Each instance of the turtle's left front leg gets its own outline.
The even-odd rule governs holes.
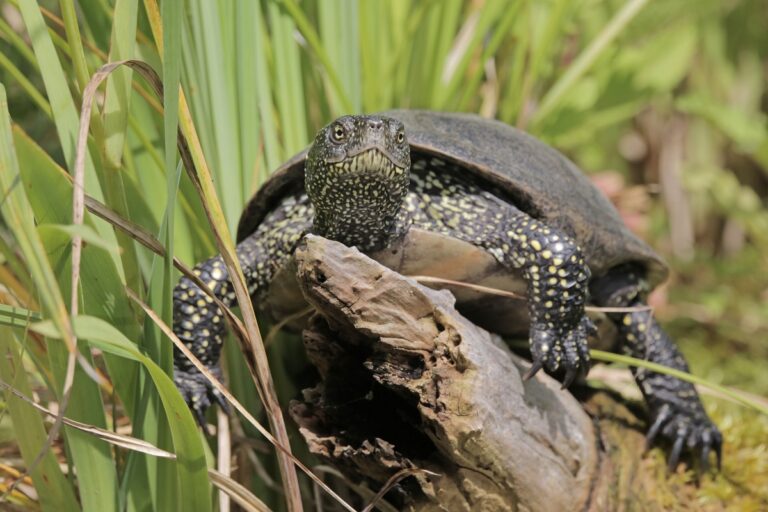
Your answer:
[[[722,436],[705,411],[694,385],[669,375],[655,372],[642,368],[632,367],[632,371],[640,389],[649,406],[652,424],[647,435],[648,447],[659,434],[673,444],[668,463],[671,470],[677,466],[683,448],[699,449],[702,468],[706,470],[710,451],[714,449],[719,467],[721,458]],[[635,310],[607,315],[617,325],[624,352],[633,357],[670,367],[685,372],[689,372],[688,365],[672,340],[661,328],[646,305],[645,296],[648,290],[639,269],[626,265],[615,269],[592,285],[593,297],[596,303],[605,306],[635,308]]]

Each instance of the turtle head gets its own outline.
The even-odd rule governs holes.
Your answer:
[[[408,190],[410,161],[410,151],[403,124],[399,121],[388,117],[371,115],[356,115],[340,117],[320,130],[309,151],[305,165],[305,185],[307,193],[315,209],[314,232],[369,251],[385,245],[394,233],[396,218]]]

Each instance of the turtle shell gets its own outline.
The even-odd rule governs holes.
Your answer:
[[[615,208],[576,166],[559,152],[531,136],[504,123],[470,114],[447,113],[413,110],[392,110],[381,114],[403,121],[412,153],[433,155],[458,164],[479,179],[505,192],[516,206],[530,215],[571,235],[581,246],[594,278],[604,274],[613,267],[626,263],[637,263],[646,269],[646,278],[652,287],[666,278],[667,268],[663,260],[644,242],[627,229]],[[302,189],[306,149],[281,166],[250,200],[241,217],[237,233],[238,242],[254,232],[267,213],[286,194]],[[422,258],[428,258],[434,251],[424,251]],[[429,261],[420,261],[420,267],[429,267]]]

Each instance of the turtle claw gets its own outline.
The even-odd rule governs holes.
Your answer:
[[[722,460],[722,436],[718,431],[715,443],[715,447],[717,466],[717,470],[720,471],[722,466],[721,464]]]
[[[560,389],[566,389],[572,384],[579,372],[577,368],[573,367],[568,367],[563,381]]]
[[[205,414],[209,407],[215,402],[229,415],[230,410],[229,406],[224,397],[216,388],[214,388],[206,377],[194,367],[187,369],[180,369],[174,366],[174,381],[181,394],[188,406],[191,410],[196,421],[203,429],[206,433],[210,435],[206,419]],[[221,380],[221,371],[220,367],[216,366],[209,369],[217,379]]]
[[[562,369],[566,372],[561,386],[564,389],[570,386],[579,374],[583,373],[589,366],[589,354],[587,342],[588,334],[595,327],[587,317],[583,317],[575,326],[569,329],[559,328],[554,329],[539,325],[532,325],[530,342],[533,364],[525,376],[526,380],[530,378],[543,367],[550,374]]]
[[[212,393],[214,398],[216,402],[225,414],[230,415],[231,413],[231,408],[229,403],[225,397],[217,390],[219,389],[214,389]]]
[[[709,454],[711,450],[711,437],[707,431],[702,436],[702,448],[700,456],[700,465],[703,472],[707,471],[709,467]],[[718,456],[718,470],[719,468],[719,454]]]
[[[529,369],[523,377],[523,379],[527,381],[534,377],[543,367],[543,362],[539,359],[535,359]]]
[[[205,415],[205,411],[198,407],[194,407],[191,409],[198,425],[202,428],[206,435],[211,435]]]
[[[720,471],[722,452],[722,436],[703,411],[698,408],[684,408],[685,403],[677,404],[670,402],[661,406],[656,413],[654,420],[646,436],[646,450],[650,448],[659,435],[673,444],[668,459],[668,471],[674,471],[678,465],[685,448],[690,451],[700,450],[699,461],[702,473],[709,469],[709,456],[713,449],[716,455],[717,467]]]
[[[678,464],[682,450],[684,442],[686,441],[687,432],[680,432],[678,436],[675,441],[671,452],[670,453],[668,461],[668,469],[670,472],[674,471]]]
[[[596,338],[599,334],[599,330],[595,324],[592,320],[585,316],[584,323],[585,321],[585,327],[586,333],[588,337]]]
[[[723,439],[721,433],[714,428],[714,433],[707,429],[703,432],[701,437],[702,451],[701,455],[702,471],[706,471],[708,468],[709,454],[712,448],[714,448],[716,459],[716,466],[718,473],[721,469],[722,465],[722,449]]]
[[[663,425],[669,418],[671,414],[668,406],[663,406],[656,416],[656,418],[646,434],[645,441],[645,450],[648,451],[652,446],[654,441]]]

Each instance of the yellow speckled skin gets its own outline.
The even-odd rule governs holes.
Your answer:
[[[525,284],[530,346],[534,363],[530,375],[543,368],[550,372],[565,371],[564,386],[589,366],[587,338],[597,331],[583,312],[591,290],[595,302],[611,305],[641,305],[648,289],[665,276],[666,267],[650,248],[625,229],[615,211],[572,163],[537,140],[501,124],[471,116],[395,110],[390,116],[344,116],[320,130],[310,150],[287,163],[257,194],[245,210],[238,231],[238,256],[255,302],[263,301],[277,272],[286,265],[302,235],[311,231],[375,255],[384,251],[398,253],[405,240],[427,240],[408,236],[412,232],[427,232],[464,242],[466,247],[491,255],[502,269],[521,277]],[[670,462],[676,464],[683,446],[699,446],[705,460],[712,447],[719,453],[722,437],[707,417],[692,385],[658,374],[634,370],[649,405],[654,423],[648,436],[662,435],[674,441]],[[182,278],[174,293],[174,331],[212,370],[217,371],[223,331],[222,312],[187,279]],[[672,342],[647,313],[613,314],[625,352],[678,368],[687,366]],[[204,379],[179,352],[175,358],[175,380],[199,419],[212,400],[221,400]],[[219,256],[198,265],[195,270],[225,304],[234,304],[234,294]],[[408,253],[427,261],[440,259],[417,250]]]

